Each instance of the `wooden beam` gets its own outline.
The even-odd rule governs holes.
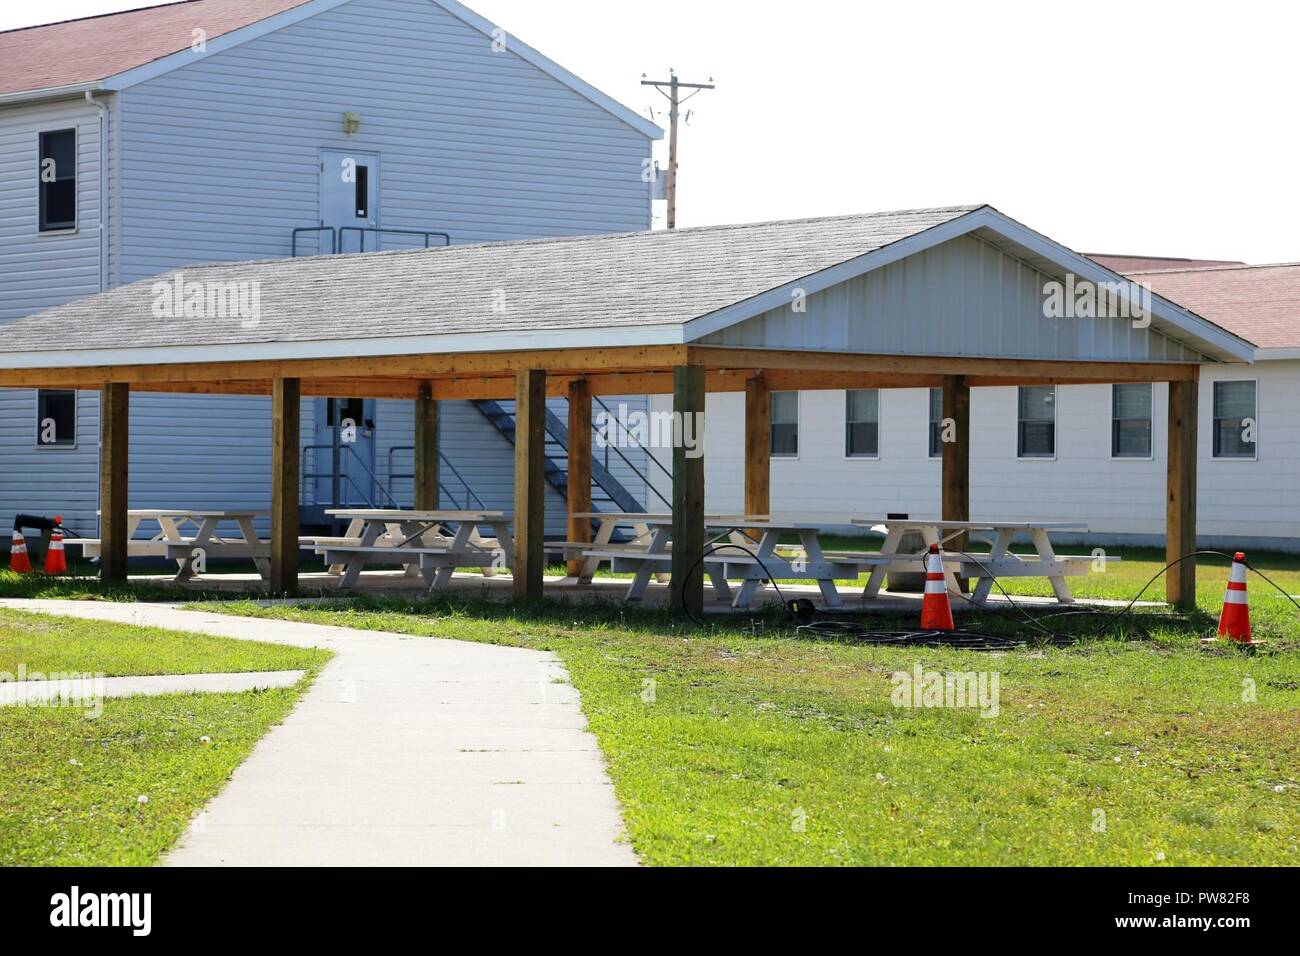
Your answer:
[[[270,589],[272,593],[293,594],[298,587],[300,517],[299,510],[299,483],[301,390],[299,379],[278,377],[272,383],[272,465],[271,566]]]
[[[947,521],[970,521],[970,478],[969,466],[970,444],[970,388],[964,376],[945,376],[943,386],[943,398],[941,436],[953,440],[941,442],[942,464],[942,492],[941,515]],[[951,540],[952,550],[969,551],[969,537],[967,533],[961,533]],[[966,577],[958,577],[963,590],[966,586]]]
[[[744,515],[770,515],[771,427],[771,401],[769,387],[762,375],[747,379],[745,395],[744,450]]]
[[[670,595],[671,608],[699,616],[703,613],[703,559],[705,540],[704,515],[704,463],[702,442],[693,450],[687,448],[685,441],[675,440],[673,451],[673,521]],[[681,432],[689,430],[698,439],[702,439],[706,392],[704,367],[697,365],[683,365],[674,370],[675,383],[673,410],[682,423]]]
[[[1171,563],[1196,550],[1197,471],[1197,442],[1199,391],[1197,382],[1176,382],[1169,385],[1168,408],[1167,461],[1166,562]],[[1169,569],[1165,576],[1167,603],[1189,609],[1196,606],[1196,563],[1193,557]]]
[[[103,386],[100,396],[100,499],[101,579],[106,583],[124,583],[127,579],[128,533],[129,435],[129,389],[127,385],[115,383]]]
[[[414,508],[418,510],[436,510],[439,505],[439,408],[438,401],[432,397],[432,386],[428,382],[420,384],[415,402],[414,461]]]
[[[586,379],[575,379],[568,384],[567,506],[568,520],[567,532],[569,541],[586,542],[591,540],[591,519],[573,517],[591,511],[592,433],[592,401],[589,384]],[[580,559],[568,562],[568,572],[576,576],[584,562]]]
[[[1195,380],[1199,366],[1192,364],[1136,362],[1106,362],[929,356],[872,355],[860,353],[689,346],[689,362],[715,368],[797,369],[806,372],[841,371],[874,372],[896,374],[985,376],[1000,379],[1002,384],[1018,384],[1020,379],[1040,379],[1054,376],[1073,380],[1103,383],[1111,382]]]
[[[33,387],[55,381],[65,388],[96,388],[107,382],[125,382],[134,385],[155,382],[219,382],[233,380],[269,380],[276,377],[304,379],[373,379],[396,378],[428,379],[440,376],[510,376],[520,371],[545,368],[559,375],[607,371],[637,371],[672,368],[686,357],[685,345],[665,345],[497,352],[447,353],[422,352],[414,354],[375,356],[343,356],[327,358],[235,361],[33,369],[0,369],[0,387]]]
[[[542,597],[545,556],[544,536],[545,530],[544,510],[545,494],[544,464],[545,452],[546,371],[539,369],[520,370],[516,375],[514,520],[515,540],[514,547],[513,592],[516,599]]]

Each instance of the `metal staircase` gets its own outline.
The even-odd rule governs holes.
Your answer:
[[[639,512],[647,509],[651,502],[639,500],[611,471],[609,453],[614,452],[646,487],[647,497],[653,495],[667,507],[669,502],[643,470],[630,460],[617,443],[607,443],[603,449],[604,461],[593,454],[591,466],[593,487],[591,502],[593,511]],[[545,449],[544,474],[547,481],[562,497],[567,497],[568,482],[567,463],[568,432],[566,423],[548,407],[545,416],[546,444]],[[516,430],[514,401],[477,400],[472,403],[513,446]],[[665,475],[669,474],[653,455],[647,453],[646,460],[658,466]],[[595,402],[608,412],[607,406],[596,397]]]

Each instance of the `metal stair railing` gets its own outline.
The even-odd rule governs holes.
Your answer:
[[[478,510],[487,511],[487,506],[443,451],[439,451],[438,455],[440,464],[439,473],[439,492],[453,503],[457,503],[457,497],[451,488],[442,480],[444,473],[442,465],[456,477],[464,491],[464,510],[471,510],[471,503],[477,504]],[[414,456],[415,446],[390,446],[388,453],[388,473],[390,484],[396,480],[410,480],[414,482],[414,472],[400,473],[394,471],[393,457],[396,452],[409,452]]]
[[[636,466],[620,449],[617,442],[604,442],[605,468],[608,472],[610,447],[642,482],[644,486],[671,510],[672,506],[671,501],[653,484],[648,475]],[[659,460],[652,450],[638,442],[635,437],[598,396],[592,396],[593,400],[607,414],[607,420],[618,422],[624,434],[632,447],[645,453],[646,458],[660,470],[668,480],[671,489],[672,474]]]
[[[307,468],[306,462],[309,451],[314,466],[316,450],[324,450],[333,453],[336,449],[335,445],[316,444],[302,447],[301,484],[300,492],[305,499],[305,490],[312,485],[308,483],[325,478],[337,478],[341,481],[346,481],[372,509],[380,507],[376,499],[386,499],[388,507],[396,508],[401,507],[389,490],[378,478],[372,470],[350,445],[336,446],[341,455],[337,476],[334,470],[319,472]],[[371,493],[367,493],[356,481],[341,459],[348,455],[360,466],[369,480],[371,487]],[[334,507],[345,506],[347,502],[335,501],[330,504]],[[373,494],[377,489],[382,495]],[[339,497],[336,493],[331,497]]]
[[[451,242],[449,234],[445,232],[436,231],[373,227],[344,226],[339,229],[337,251],[342,252],[345,246],[346,234],[353,231],[358,232],[358,253],[365,253],[365,236],[369,233],[375,234],[375,247],[377,252],[381,241],[381,235],[386,234],[419,236],[424,238],[424,248],[430,248],[430,237],[436,236],[443,239],[443,246],[450,246]]]

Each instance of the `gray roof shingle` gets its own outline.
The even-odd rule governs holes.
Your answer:
[[[29,316],[8,325],[0,339],[0,353],[342,340],[362,338],[492,332],[542,332],[579,329],[615,329],[686,322],[950,221],[981,207],[963,206],[814,219],[455,246],[439,249],[211,264],[180,269],[185,283],[257,282],[260,318],[250,329],[237,318],[171,317],[156,314],[157,283],[174,283],[176,272],[143,280]]]

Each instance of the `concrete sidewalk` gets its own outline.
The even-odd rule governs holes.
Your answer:
[[[153,696],[178,693],[238,692],[291,686],[303,677],[304,670],[287,671],[215,673],[110,677],[74,677],[0,682],[0,706],[24,703],[50,702],[68,696],[69,690],[81,698],[88,693],[101,698],[115,698],[135,696]]]
[[[623,825],[602,756],[580,710],[577,693],[554,655],[531,650],[299,623],[239,618],[158,605],[99,602],[3,600],[0,605],[13,609],[332,649],[336,655],[283,724],[270,730],[163,862],[175,865],[633,865],[637,861],[629,845],[619,841]]]

